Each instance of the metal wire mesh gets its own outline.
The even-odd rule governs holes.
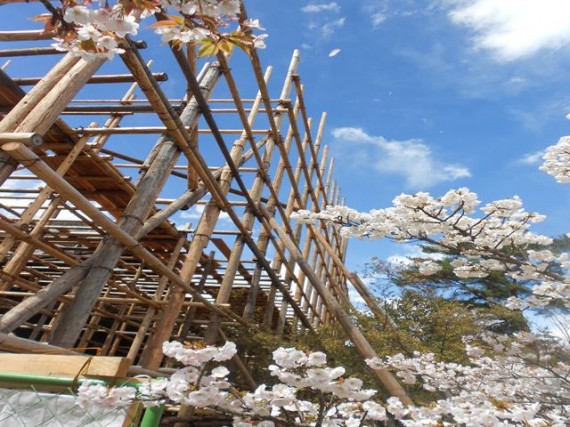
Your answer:
[[[70,389],[66,392],[48,393],[39,391],[32,385],[25,389],[16,389],[0,388],[0,427],[108,427],[137,426],[136,421],[126,408],[103,408],[99,407],[81,408],[75,402],[75,397]]]

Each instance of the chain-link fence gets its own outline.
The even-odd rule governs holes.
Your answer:
[[[95,406],[88,408],[82,408],[76,404],[76,399],[72,387],[74,379],[30,376],[2,375],[0,372],[0,427],[155,427],[159,426],[161,408],[152,408],[145,410],[141,407],[105,408]]]

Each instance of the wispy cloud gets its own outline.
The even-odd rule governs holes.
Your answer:
[[[449,14],[450,18],[454,23],[468,28],[473,33],[472,41],[475,48],[490,51],[497,60],[504,62],[511,61],[531,56],[543,49],[556,50],[570,44],[570,31],[568,31],[568,16],[570,16],[570,2],[566,0],[468,0],[449,2],[453,5]]]
[[[179,216],[182,218],[187,219],[200,219],[205,209],[205,205],[194,205],[190,210],[181,212]],[[229,215],[225,212],[221,212],[219,216],[219,220],[223,221],[224,220],[230,220]]]
[[[351,145],[352,152],[365,151],[361,158],[367,165],[380,173],[404,176],[406,186],[413,189],[424,189],[445,181],[451,181],[472,176],[469,169],[463,165],[445,163],[435,159],[430,147],[420,139],[412,139],[400,141],[394,140],[388,140],[381,136],[371,136],[360,128],[345,127],[333,129],[332,133],[335,139]]]
[[[374,12],[370,17],[373,27],[376,28],[378,27],[386,21],[387,17],[388,16],[384,13],[380,12]]]
[[[446,255],[439,253],[433,253],[423,252],[421,245],[403,245],[398,248],[397,252],[387,257],[386,256],[386,261],[391,264],[395,266],[401,266],[405,267],[410,266],[414,264],[413,259],[416,258],[439,260],[444,259]]]
[[[542,151],[538,151],[531,153],[527,153],[522,156],[517,162],[520,164],[527,165],[536,165],[542,162],[543,154],[544,156],[544,151],[540,150]]]
[[[331,2],[329,3],[321,3],[319,4],[315,3],[311,3],[301,8],[301,11],[305,13],[309,13],[332,12],[340,12],[340,6],[335,2]]]
[[[321,26],[320,31],[321,29],[321,34],[325,37],[331,36],[333,34],[339,29],[343,27],[345,24],[346,19],[343,17],[332,21],[330,21]]]

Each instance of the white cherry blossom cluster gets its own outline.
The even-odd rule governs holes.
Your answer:
[[[162,20],[152,25],[156,33],[160,35],[163,42],[196,43],[206,40],[210,41],[204,54],[214,54],[219,50],[227,52],[230,46],[237,45],[247,50],[252,47],[264,48],[266,34],[252,35],[250,30],[263,29],[257,20],[243,21],[238,29],[225,34],[221,33],[221,29],[227,27],[233,22],[237,22],[241,7],[239,0],[159,0],[142,2],[131,0],[118,1],[112,7],[106,2],[63,0],[61,8],[50,10],[51,14],[45,15],[40,19],[46,22],[46,29],[55,30],[57,34],[54,45],[57,49],[70,52],[86,59],[101,58],[112,59],[115,54],[120,54],[125,51],[119,47],[119,40],[127,36],[137,34],[140,21],[157,12],[164,12]],[[171,11],[177,15],[170,15]]]
[[[344,377],[345,371],[342,367],[331,368],[326,365],[326,354],[319,352],[308,353],[294,348],[279,348],[273,354],[275,364],[268,367],[270,373],[281,381],[271,386],[261,385],[253,392],[237,391],[228,380],[229,370],[217,363],[231,359],[236,353],[235,343],[228,342],[222,347],[193,348],[177,342],[168,342],[163,345],[164,354],[174,358],[185,366],[175,372],[168,378],[143,380],[137,388],[128,386],[109,388],[99,384],[84,383],[78,390],[77,403],[83,407],[97,405],[109,408],[128,405],[135,400],[143,401],[147,407],[167,403],[182,404],[210,410],[233,418],[233,425],[241,427],[259,426],[272,427],[277,420],[281,425],[300,426],[363,426],[387,419],[386,407],[369,399],[377,392],[363,387],[361,379]],[[398,414],[403,410],[396,405],[388,406]]]
[[[411,359],[401,354],[383,359],[371,359],[366,362],[372,367],[394,370],[405,384],[420,383],[426,391],[443,393],[447,396],[428,406],[402,408],[399,415],[406,418],[400,421],[407,426],[443,425],[488,426],[566,426],[570,415],[570,366],[562,362],[545,363],[549,357],[540,356],[536,349],[536,340],[529,334],[520,334],[513,339],[505,336],[484,336],[482,344],[492,350],[494,356],[488,358],[486,351],[480,347],[465,345],[471,362],[467,365],[437,361],[435,355],[416,353]],[[533,350],[529,351],[530,344]]]
[[[219,16],[230,16],[232,17],[238,15],[240,11],[240,0],[161,0],[162,7],[172,9],[187,15],[193,15],[200,13],[205,16],[215,18]]]
[[[52,45],[63,51],[69,51],[88,60],[99,57],[110,59],[116,54],[120,54],[125,51],[118,47],[117,39],[130,35],[136,35],[139,27],[139,19],[147,14],[137,11],[125,14],[122,6],[117,5],[112,8],[95,8],[82,5],[76,5],[65,8],[63,18],[69,29]]]
[[[279,348],[273,354],[275,364],[268,367],[270,373],[281,381],[271,386],[261,385],[253,392],[237,391],[228,381],[229,370],[215,363],[229,360],[236,352],[235,344],[228,342],[222,347],[191,348],[178,343],[165,343],[164,352],[187,366],[172,374],[170,378],[144,380],[138,388],[130,387],[107,388],[99,384],[84,383],[78,390],[77,403],[83,407],[97,405],[109,408],[128,405],[135,400],[143,401],[148,407],[165,403],[183,404],[213,411],[233,419],[232,425],[239,427],[287,425],[292,426],[343,426],[354,427],[372,425],[391,416],[407,427],[438,425],[483,427],[494,426],[565,426],[570,409],[570,366],[559,360],[552,360],[540,353],[538,340],[530,334],[520,333],[513,337],[488,334],[479,338],[480,346],[471,345],[472,339],[466,339],[466,348],[470,363],[465,365],[438,361],[434,355],[416,353],[410,358],[399,354],[391,357],[367,360],[370,367],[391,369],[406,384],[420,383],[425,390],[446,397],[424,406],[405,406],[398,398],[390,397],[384,405],[371,400],[376,390],[364,389],[361,379],[344,377],[345,369],[327,367],[325,354],[320,352],[309,353],[293,348]],[[492,350],[492,356],[487,356],[487,350]]]
[[[551,244],[552,238],[530,232],[531,225],[543,221],[545,216],[524,210],[519,197],[496,201],[482,206],[476,194],[465,188],[451,190],[441,197],[434,197],[427,193],[403,194],[394,199],[393,207],[361,213],[343,206],[329,206],[321,212],[298,211],[293,217],[299,221],[308,223],[319,220],[341,225],[341,234],[348,237],[377,239],[386,238],[402,243],[422,241],[436,247],[442,252],[453,255],[454,259],[451,263],[456,276],[460,278],[483,278],[494,272],[501,272],[514,279],[536,281],[543,284],[535,288],[534,296],[527,303],[540,306],[546,305],[556,299],[570,307],[569,285],[570,281],[567,275],[552,272],[552,266],[561,267],[563,272],[569,268],[568,254],[555,255],[549,250],[530,250],[528,248]],[[419,272],[428,276],[438,272],[438,264],[430,260],[417,259]],[[476,213],[477,207],[481,213]]]
[[[541,166],[540,169],[551,175],[560,183],[570,183],[570,136],[563,136],[555,145],[548,147],[543,157],[544,162]]]
[[[94,405],[109,409],[127,406],[131,404],[136,397],[136,389],[132,387],[119,387],[109,388],[101,384],[86,381],[81,384],[78,390],[76,402],[81,408],[85,408]]]

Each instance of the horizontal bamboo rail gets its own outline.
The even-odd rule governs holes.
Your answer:
[[[44,142],[43,138],[40,134],[36,133],[0,133],[0,145],[13,142],[19,142],[32,147],[37,147],[41,146]]]

